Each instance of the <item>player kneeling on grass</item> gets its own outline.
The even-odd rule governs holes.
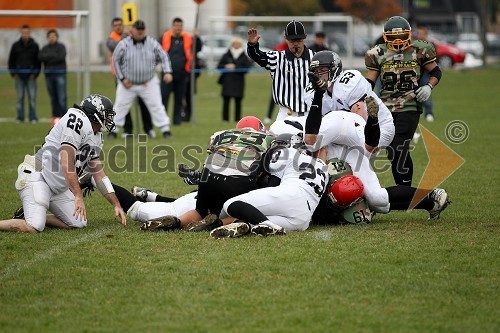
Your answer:
[[[104,196],[114,206],[114,214],[120,219],[122,224],[126,225],[126,218],[109,179],[104,172],[99,156],[103,146],[102,131],[112,131],[115,126],[113,120],[115,114],[112,102],[105,96],[94,94],[84,98],[80,105],[74,105],[51,130],[46,137],[43,145],[34,156],[26,155],[24,162],[18,166],[18,178],[15,184],[23,205],[10,220],[0,221],[0,231],[13,231],[34,233],[43,231],[46,225],[63,229],[82,228],[87,225],[87,213],[77,176],[87,168],[93,175],[97,187]],[[47,209],[54,215],[46,215]]]

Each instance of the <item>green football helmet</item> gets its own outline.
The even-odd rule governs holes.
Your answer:
[[[332,158],[327,162],[329,179],[328,188],[337,180],[343,177],[343,176],[352,175],[353,173],[351,168],[350,165],[346,162],[337,158]]]
[[[355,204],[343,210],[339,219],[340,223],[357,224],[366,224],[371,222],[375,213],[370,210],[367,203],[365,199],[362,200]]]
[[[408,48],[411,44],[411,37],[412,33],[410,24],[406,19],[400,16],[394,16],[389,18],[384,25],[383,37],[388,49],[398,52],[403,51]]]

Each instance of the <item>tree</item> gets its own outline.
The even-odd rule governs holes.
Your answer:
[[[371,39],[373,35],[373,23],[383,22],[390,17],[401,14],[402,10],[397,0],[333,0],[336,6],[340,7],[346,15],[356,17],[368,24],[367,38]]]
[[[320,5],[318,0],[302,0],[298,1],[282,0],[263,1],[261,0],[230,0],[230,4],[232,9],[230,15],[240,15],[285,16],[291,16],[291,20],[295,16],[303,16],[314,15],[321,11]]]
[[[384,21],[388,18],[392,16],[401,14],[402,10],[397,0],[332,0],[335,4],[343,10],[346,15],[354,16],[367,23],[379,23]]]

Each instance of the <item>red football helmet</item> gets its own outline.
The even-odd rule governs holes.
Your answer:
[[[239,120],[236,126],[237,129],[250,128],[251,128],[257,131],[265,133],[266,132],[266,128],[262,121],[258,118],[253,116],[245,116]]]
[[[342,177],[333,183],[330,187],[328,194],[329,199],[332,204],[343,207],[348,207],[362,198],[364,190],[363,184],[359,178],[352,175]]]

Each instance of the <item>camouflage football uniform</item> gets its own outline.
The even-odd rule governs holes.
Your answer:
[[[206,216],[209,212],[217,215],[219,214],[225,201],[235,196],[248,192],[257,188],[255,180],[260,171],[260,159],[263,153],[269,148],[274,137],[270,135],[250,129],[232,129],[214,133],[210,139],[208,146],[208,156],[202,171],[201,180],[198,189],[198,196],[196,205],[196,209],[202,217]]]
[[[385,105],[393,112],[416,111],[421,112],[421,107],[416,100],[415,90],[418,88],[420,79],[423,73],[423,67],[427,64],[436,61],[436,52],[435,47],[431,43],[424,41],[416,40],[409,48],[402,52],[397,52],[389,50],[385,44],[379,44],[368,50],[365,56],[365,64],[367,69],[374,70],[379,72],[382,85],[380,96]]]
[[[415,40],[406,50],[398,52],[388,49],[387,44],[378,44],[365,53],[365,65],[369,71],[368,75],[370,78],[370,71],[378,72],[382,83],[380,94],[382,100],[392,113],[395,129],[394,139],[387,151],[388,157],[392,164],[392,172],[396,184],[411,186],[413,173],[413,163],[409,151],[410,142],[418,125],[420,114],[422,110],[421,104],[416,100],[416,91],[419,87],[419,82],[424,71],[423,67],[436,61],[436,51],[434,45],[425,41]]]

